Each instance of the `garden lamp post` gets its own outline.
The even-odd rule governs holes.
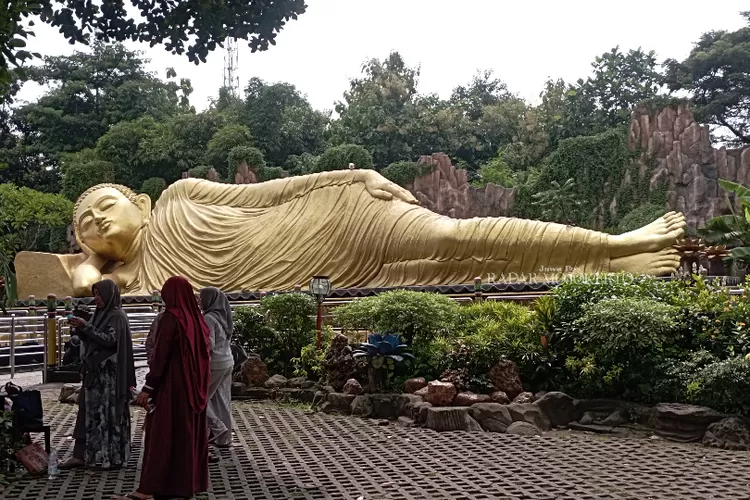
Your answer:
[[[317,302],[317,320],[316,324],[317,334],[317,348],[319,351],[322,347],[322,310],[323,302],[330,293],[331,285],[330,279],[326,276],[313,276],[310,282],[310,293],[313,294]]]

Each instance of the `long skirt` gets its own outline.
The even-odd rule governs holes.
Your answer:
[[[103,468],[119,467],[126,464],[130,457],[131,445],[131,418],[128,404],[117,401],[116,380],[116,362],[108,358],[96,372],[89,372],[85,374],[79,397],[79,407],[74,434],[76,441],[74,448],[74,457],[84,460],[87,467],[99,466]]]
[[[220,446],[226,446],[231,444],[232,436],[231,432],[232,428],[231,413],[231,387],[233,366],[223,369],[211,370],[211,376],[208,395],[209,399],[207,410],[207,417],[210,431],[214,443]]]

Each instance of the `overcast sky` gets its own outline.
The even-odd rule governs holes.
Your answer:
[[[747,0],[630,0],[624,3],[598,0],[563,2],[556,0],[327,0],[307,0],[307,12],[287,25],[268,52],[252,54],[245,45],[240,45],[239,72],[241,87],[250,77],[259,77],[269,82],[284,81],[292,83],[306,95],[316,109],[331,109],[347,88],[349,79],[359,75],[362,63],[369,58],[385,58],[392,49],[399,51],[409,65],[421,65],[419,90],[447,97],[455,86],[468,82],[478,70],[491,69],[508,84],[510,90],[535,103],[547,77],[572,81],[588,75],[593,58],[617,45],[624,49],[655,50],[660,61],[669,58],[683,59],[703,32],[720,29],[735,30],[745,25],[739,11],[750,9]],[[199,110],[204,109],[223,83],[224,52],[220,50],[210,55],[207,63],[197,66],[187,61],[187,57],[171,55],[164,48],[131,43],[129,47],[143,50],[151,61],[150,68],[163,78],[167,67],[175,67],[179,77],[190,78],[195,89],[190,101]],[[55,30],[45,25],[36,25],[37,38],[29,44],[31,49],[48,55],[70,54],[85,47],[68,45]],[[37,85],[28,83],[21,92],[20,99],[33,100],[44,90]]]

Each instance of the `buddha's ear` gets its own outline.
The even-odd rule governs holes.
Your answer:
[[[145,222],[149,222],[151,214],[152,204],[150,197],[146,194],[140,194],[136,196],[135,204],[136,204],[142,214],[143,220]]]

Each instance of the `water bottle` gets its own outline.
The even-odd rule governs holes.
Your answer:
[[[48,466],[48,480],[55,480],[59,473],[58,454],[56,448],[52,448],[52,449],[49,455]]]

